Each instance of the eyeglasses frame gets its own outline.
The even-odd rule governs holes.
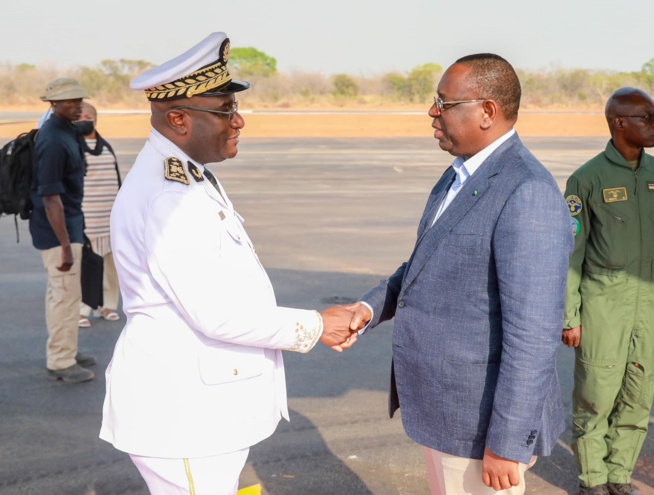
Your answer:
[[[484,102],[488,99],[476,99],[466,100],[450,101],[448,102],[444,101],[439,97],[434,96],[434,104],[441,113],[459,104],[467,103],[480,102]]]
[[[238,101],[234,99],[233,104],[233,109],[230,111],[222,111],[193,106],[188,105],[184,105],[171,108],[171,110],[186,109],[215,114],[223,115],[227,116],[227,121],[231,123],[231,120],[234,114],[238,112]]]
[[[649,124],[654,124],[654,114],[647,114],[643,115],[620,115],[617,117],[626,118],[640,118],[645,119],[645,121]]]

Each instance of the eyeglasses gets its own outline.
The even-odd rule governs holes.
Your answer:
[[[234,114],[238,112],[238,102],[234,101],[229,110],[216,110],[199,107],[193,106],[180,106],[172,108],[174,109],[187,109],[216,114],[223,115],[227,116],[227,121],[230,122]]]
[[[640,118],[644,119],[647,123],[652,124],[654,124],[654,114],[647,114],[643,115],[620,115],[620,117],[633,118]]]
[[[457,101],[450,101],[448,102],[444,101],[439,97],[434,97],[434,104],[440,112],[447,110],[459,104],[477,102],[482,102],[487,101],[484,99],[463,100]]]

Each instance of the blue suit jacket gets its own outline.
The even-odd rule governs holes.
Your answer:
[[[419,444],[456,456],[481,459],[486,446],[500,456],[527,463],[532,455],[548,455],[564,428],[560,388],[555,366],[555,351],[560,342],[568,261],[573,244],[568,208],[552,176],[514,135],[493,152],[467,181],[438,221],[430,228],[433,218],[456,174],[450,166],[431,192],[418,231],[418,239],[410,260],[361,299],[374,309],[370,328],[394,317],[390,413],[401,407],[406,433]]]

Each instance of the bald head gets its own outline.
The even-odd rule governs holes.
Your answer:
[[[651,97],[644,91],[640,89],[631,87],[625,87],[617,90],[611,95],[607,101],[605,109],[605,115],[611,128],[611,119],[625,115],[631,115],[634,111],[638,111],[638,107],[642,106],[643,103],[654,103]]]
[[[634,160],[638,158],[643,148],[654,146],[654,101],[645,91],[631,87],[625,87],[617,90],[610,96],[606,104],[605,113],[613,144],[626,160]]]

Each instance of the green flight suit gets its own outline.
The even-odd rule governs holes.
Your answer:
[[[642,152],[635,172],[609,140],[606,150],[582,166],[568,179],[565,196],[570,208],[575,242],[568,274],[564,328],[582,327],[581,342],[576,351],[573,402],[573,447],[580,473],[580,482],[587,487],[607,483],[629,483],[634,466],[646,436],[654,392],[654,157]]]

